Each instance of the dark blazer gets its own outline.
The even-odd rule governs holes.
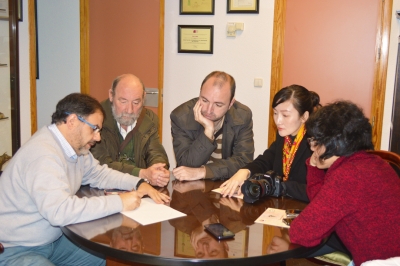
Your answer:
[[[225,115],[223,128],[222,147],[222,159],[208,164],[207,163],[211,155],[217,147],[216,141],[212,142],[208,139],[204,133],[204,128],[194,118],[193,108],[199,98],[195,98],[182,104],[173,110],[170,115],[171,121],[171,131],[173,139],[173,147],[176,159],[177,166],[198,167],[205,165],[207,179],[228,179],[253,159],[254,153],[253,127],[252,114],[251,110],[246,106],[237,101],[232,106]]]
[[[306,178],[307,170],[305,162],[307,158],[311,157],[312,152],[307,141],[307,133],[302,140],[297,151],[290,170],[288,179],[285,183],[287,191],[287,196],[289,196],[302,201],[309,202],[309,200],[306,191]],[[278,175],[283,176],[283,153],[284,137],[280,137],[278,133],[276,139],[271,145],[263,154],[258,156],[254,161],[248,164],[243,168],[251,171],[251,175],[258,173],[264,173],[269,170],[274,170]]]

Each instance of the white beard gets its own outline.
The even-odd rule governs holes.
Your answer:
[[[114,104],[111,105],[112,109],[112,113],[114,118],[120,125],[127,126],[133,125],[138,118],[141,112],[143,107],[139,110],[138,114],[132,113],[133,114],[125,113],[124,112],[118,115],[116,113],[115,109]]]

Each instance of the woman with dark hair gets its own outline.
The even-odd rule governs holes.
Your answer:
[[[397,221],[400,216],[400,180],[392,167],[380,158],[365,151],[373,148],[371,137],[371,126],[361,109],[351,102],[339,101],[320,108],[306,123],[306,130],[310,136],[309,141],[313,155],[306,161],[307,167],[307,193],[311,202],[291,224],[289,234],[291,242],[305,246],[314,246],[320,243],[326,237],[335,231],[352,255],[355,265],[359,265],[363,262],[376,259],[385,259],[400,255],[400,226]]]
[[[307,134],[304,125],[311,113],[320,106],[318,94],[307,89],[299,85],[291,85],[280,90],[274,97],[272,104],[274,115],[274,121],[277,127],[278,131],[276,139],[267,150],[253,161],[241,169],[227,181],[222,184],[222,195],[231,197],[236,191],[241,194],[240,188],[246,179],[257,173],[263,173],[272,170],[282,177],[284,182],[282,183],[284,195],[308,202],[308,198],[306,192],[306,171],[305,160],[311,156],[311,152],[307,140]]]

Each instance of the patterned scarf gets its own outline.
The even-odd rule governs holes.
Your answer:
[[[306,132],[305,128],[303,124],[300,128],[295,139],[293,143],[291,143],[291,141],[290,136],[286,136],[284,137],[283,156],[283,180],[286,181],[288,180],[291,167],[293,161],[296,153],[301,142]]]

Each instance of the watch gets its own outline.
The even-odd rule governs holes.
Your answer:
[[[136,190],[138,190],[139,186],[144,182],[148,183],[150,182],[146,179],[140,179],[137,184],[136,186]]]

